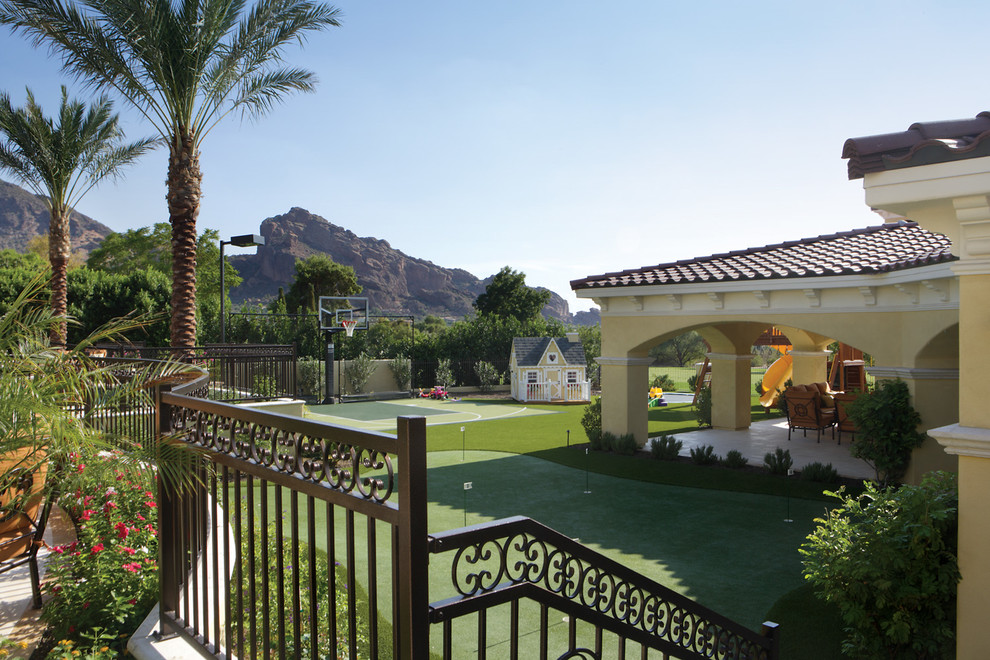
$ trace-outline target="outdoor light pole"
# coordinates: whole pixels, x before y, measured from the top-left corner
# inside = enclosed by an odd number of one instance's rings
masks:
[[[228,241],[220,240],[220,287],[221,291],[220,312],[220,336],[221,344],[226,344],[225,333],[225,301],[226,297],[225,278],[225,262],[224,249],[225,245],[230,244],[238,247],[265,246],[265,238],[259,235],[250,234],[235,236]]]

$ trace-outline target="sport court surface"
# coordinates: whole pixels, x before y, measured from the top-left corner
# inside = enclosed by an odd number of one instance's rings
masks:
[[[519,417],[532,415],[559,414],[553,411],[535,409],[522,404],[499,401],[484,401],[436,400],[425,398],[414,398],[399,401],[348,403],[325,405],[311,405],[306,407],[306,417],[324,422],[366,430],[385,431],[394,431],[396,418],[400,416],[425,416],[428,426],[444,424],[463,424],[478,421]]]

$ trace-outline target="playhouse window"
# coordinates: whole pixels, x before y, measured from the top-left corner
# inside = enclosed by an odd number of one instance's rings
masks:
[[[527,384],[534,384],[538,383],[539,373],[536,371],[527,371],[526,374]]]
[[[566,382],[569,384],[576,384],[578,381],[578,371],[566,371]]]

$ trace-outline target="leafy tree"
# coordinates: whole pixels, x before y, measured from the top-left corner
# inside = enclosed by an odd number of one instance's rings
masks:
[[[689,331],[666,341],[654,347],[649,354],[656,359],[659,364],[665,366],[690,366],[696,362],[704,359],[707,349],[704,339],[696,331]]]
[[[957,563],[958,496],[954,474],[937,471],[926,476],[921,485],[882,489],[867,481],[865,492],[858,496],[845,495],[844,490],[830,494],[840,499],[840,505],[828,511],[801,548],[805,577],[815,585],[818,596],[838,606],[846,625],[843,653],[854,658],[955,658],[955,595],[960,575]]]
[[[259,0],[245,13],[245,3],[222,0],[179,0],[175,2],[145,2],[141,0],[70,0],[54,3],[31,0],[5,0],[0,7],[0,21],[61,56],[63,68],[94,87],[115,90],[151,123],[169,149],[166,195],[172,231],[173,269],[171,336],[172,347],[192,347],[196,340],[196,225],[201,195],[200,144],[218,122],[233,112],[260,117],[292,91],[312,91],[316,77],[309,71],[283,65],[283,52],[289,43],[302,42],[308,33],[339,25],[336,8],[307,0]]]
[[[171,272],[172,254],[170,247],[171,231],[169,223],[157,223],[152,227],[131,229],[121,233],[112,232],[91,252],[87,262],[88,268],[119,274],[129,274],[139,270],[150,269],[168,276]],[[200,294],[197,298],[197,310],[202,323],[197,324],[200,343],[219,340],[220,267],[219,235],[216,229],[206,229],[200,235],[197,242],[198,257],[196,268],[196,277],[199,287]],[[225,261],[223,265],[225,272],[224,276],[228,287],[233,288],[241,283],[242,279],[234,267]],[[163,340],[159,345],[168,343]],[[226,304],[230,306],[229,297]]]
[[[32,253],[22,254],[10,249],[0,250],[0,314],[6,313],[10,306],[32,282],[41,278],[46,269],[46,263],[40,256]],[[39,292],[39,295],[43,293],[47,296],[47,292]]]
[[[899,482],[909,466],[912,450],[921,445],[926,435],[916,430],[921,421],[920,414],[911,406],[909,390],[906,383],[898,379],[879,382],[876,390],[871,393],[864,393],[846,406],[847,413],[856,425],[857,437],[850,451],[853,456],[864,460],[874,468],[878,482],[883,485]]]
[[[357,283],[356,273],[352,267],[338,264],[325,254],[315,254],[304,260],[297,260],[295,266],[296,272],[294,280],[285,296],[286,309],[291,313],[306,311],[316,312],[318,300],[321,296],[351,296],[359,294],[363,288]]]
[[[124,273],[114,273],[86,268],[71,270],[67,281],[70,295],[69,313],[77,323],[69,327],[69,341],[76,343],[112,319],[138,315],[148,320],[138,327],[121,334],[131,341],[142,341],[154,346],[166,345],[168,338],[167,314],[170,296],[170,281],[167,275],[150,268]]]
[[[117,114],[112,113],[113,103],[103,95],[88,107],[79,100],[69,100],[67,89],[63,86],[61,90],[61,102],[57,118],[47,118],[28,88],[26,107],[15,109],[8,94],[0,93],[0,168],[8,171],[45,200],[50,214],[48,253],[52,271],[50,304],[55,315],[64,319],[54,329],[53,343],[64,344],[66,339],[67,287],[66,273],[71,253],[69,218],[72,209],[88,191],[105,178],[118,176],[123,168],[151,148],[155,142],[149,139],[124,144]]]
[[[506,265],[496,274],[484,293],[480,294],[472,306],[482,314],[490,314],[503,317],[514,317],[522,322],[537,316],[550,299],[551,291],[532,288],[525,285],[525,274],[513,270]]]
[[[428,333],[437,333],[441,332],[447,328],[447,323],[442,319],[436,316],[428,315],[419,323],[418,330]]]

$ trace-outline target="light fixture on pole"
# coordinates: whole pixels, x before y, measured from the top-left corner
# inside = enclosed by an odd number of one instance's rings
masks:
[[[226,297],[225,278],[225,267],[224,247],[228,244],[240,247],[262,246],[265,245],[265,237],[258,235],[251,234],[235,236],[228,241],[220,240],[220,287],[221,291],[220,312],[220,336],[221,343],[226,343],[225,334],[225,301]]]

